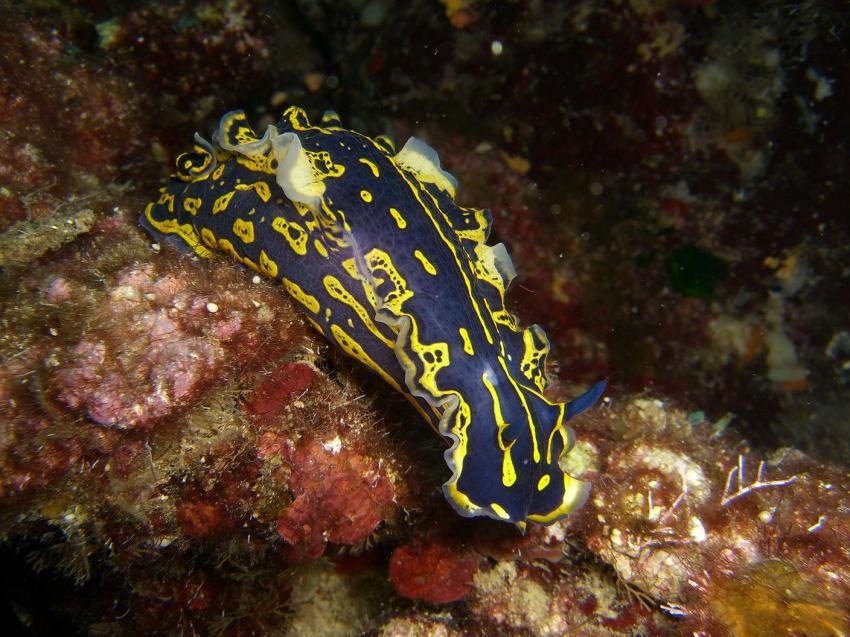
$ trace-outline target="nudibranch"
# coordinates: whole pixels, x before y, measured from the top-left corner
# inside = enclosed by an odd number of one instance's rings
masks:
[[[486,516],[525,527],[528,522],[549,524],[583,504],[590,485],[565,473],[559,463],[573,445],[573,434],[566,421],[594,404],[604,390],[604,380],[569,404],[552,402],[543,395],[547,384],[545,365],[549,344],[543,329],[536,325],[522,329],[504,304],[506,290],[516,272],[503,244],[486,245],[492,219],[488,210],[462,207],[455,202],[457,180],[442,167],[434,149],[412,136],[398,153],[386,137],[371,138],[342,127],[336,113],[326,112],[319,126],[312,125],[303,110],[290,106],[276,125],[269,125],[261,136],[253,131],[243,111],[225,113],[211,143],[196,133],[193,151],[179,156],[171,181],[146,208],[140,223],[157,238],[176,239],[203,258],[222,251],[251,269],[278,281],[301,307],[310,323],[328,340],[371,369],[414,404],[423,416],[451,444],[443,456],[453,475],[442,487],[449,502],[462,516]]]

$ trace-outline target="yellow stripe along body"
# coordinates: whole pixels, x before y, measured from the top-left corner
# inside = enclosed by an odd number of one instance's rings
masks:
[[[486,246],[491,220],[487,210],[460,208],[454,201],[456,183],[429,146],[413,138],[395,155],[388,144],[339,127],[336,116],[326,116],[322,126],[312,126],[302,110],[290,107],[276,125],[257,136],[240,110],[224,115],[212,145],[196,135],[194,152],[182,155],[171,183],[145,211],[141,223],[156,236],[177,239],[203,257],[222,250],[247,266],[281,282],[318,330],[347,353],[380,374],[392,387],[407,394],[430,424],[452,442],[444,457],[453,474],[443,487],[449,502],[464,516],[483,515],[525,526],[526,522],[549,523],[567,514],[585,500],[589,485],[564,473],[558,462],[572,446],[572,433],[564,421],[591,405],[601,393],[602,383],[571,404],[552,403],[543,396],[548,341],[537,325],[522,331],[504,305],[504,295],[515,272],[503,245]]]

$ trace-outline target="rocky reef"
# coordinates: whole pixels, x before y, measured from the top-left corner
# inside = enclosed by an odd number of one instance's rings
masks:
[[[849,166],[847,12],[827,4],[770,2],[737,6],[709,1],[443,2],[215,0],[201,3],[36,3],[0,7],[3,56],[0,72],[0,544],[4,565],[4,626],[24,634],[378,636],[564,635],[835,636],[850,634],[850,404],[850,349],[847,203]],[[317,335],[282,290],[224,258],[202,263],[169,245],[152,244],[137,219],[196,130],[207,132],[228,108],[245,108],[256,121],[273,121],[291,103],[317,114],[332,107],[352,129],[426,138],[461,184],[461,202],[490,208],[519,272],[507,302],[524,323],[543,324],[552,342],[549,398],[567,401],[601,377],[611,382],[604,401],[573,422],[578,441],[564,468],[593,484],[588,504],[564,520],[521,533],[510,524],[458,517],[442,497],[444,444],[402,397]]]

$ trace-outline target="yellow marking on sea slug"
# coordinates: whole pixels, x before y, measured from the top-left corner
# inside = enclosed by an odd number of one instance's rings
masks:
[[[537,487],[537,491],[543,491],[549,484],[551,479],[549,473],[541,477],[538,482]]]
[[[306,319],[313,327],[315,329],[321,334],[324,336],[325,332],[323,328],[315,321],[309,317],[305,317]]]
[[[516,318],[508,311],[503,309],[490,313],[495,323],[503,325],[514,331],[518,331],[518,326]]]
[[[358,272],[354,257],[342,261],[343,268],[350,277],[355,280],[360,282],[371,307],[374,313],[377,310],[378,304],[376,293],[372,285]],[[375,286],[379,285],[380,279],[375,279]]]
[[[467,329],[461,326],[458,330],[461,338],[463,342],[463,348],[464,352],[471,356],[475,356],[475,352]]]
[[[316,238],[318,239],[314,239],[314,247],[319,254],[323,257],[327,258],[329,254],[325,246],[320,239]]]
[[[185,211],[189,212],[192,216],[196,216],[200,207],[202,203],[201,198],[186,197],[183,202],[183,207]]]
[[[204,244],[211,249],[217,249],[217,241],[212,231],[207,228],[201,228],[201,238]]]
[[[245,155],[241,153],[237,153],[234,157],[237,163],[245,167],[253,172],[259,172],[277,176],[277,159],[272,152],[267,153],[260,153],[253,155]],[[214,176],[214,179],[219,178]]]
[[[507,512],[503,507],[496,503],[491,503],[490,506],[493,511],[502,519],[506,520],[510,518],[510,516]]]
[[[372,194],[368,191],[364,189],[360,191],[360,196],[363,201],[367,203],[371,203],[373,199],[373,198]]]
[[[437,387],[436,380],[436,374],[442,369],[450,365],[449,349],[447,343],[443,342],[438,342],[428,345],[422,343],[418,341],[418,334],[411,333],[411,347],[420,359],[423,370],[418,380],[418,384],[435,397],[444,393]]]
[[[483,209],[472,209],[472,213],[477,224],[478,225],[470,229],[458,229],[456,233],[460,239],[464,239],[483,244],[486,239],[487,218]]]
[[[234,234],[240,238],[244,244],[248,244],[252,243],[255,237],[254,230],[254,226],[253,222],[240,219],[236,219],[233,224],[232,230]]]
[[[230,113],[228,116],[222,118],[220,125],[223,139],[231,140],[231,143],[244,144],[256,141],[256,137],[251,127],[247,123],[247,117],[244,112],[239,111]],[[236,132],[231,132],[235,126]]]
[[[339,345],[347,354],[360,361],[375,371],[391,386],[398,391],[402,391],[397,382],[373,360],[357,341],[336,324],[330,324],[330,329],[332,334]]]
[[[218,180],[221,176],[225,170],[226,164],[222,163],[215,169],[211,175],[211,180]]]
[[[497,357],[506,376],[513,387],[523,407],[526,416],[533,447],[533,458],[535,463],[539,463],[541,458],[537,440],[536,432],[534,424],[534,420],[524,395],[520,387],[513,378],[508,371],[504,357],[500,355]]]
[[[297,223],[288,221],[283,217],[276,217],[272,222],[272,228],[284,237],[294,252],[300,256],[304,256],[307,251],[307,246],[308,236],[305,230]]]
[[[321,119],[321,124],[329,128],[340,129],[341,121],[337,113],[330,111],[326,111],[323,115]],[[329,131],[326,131],[322,128],[322,132],[326,134],[333,134]]]
[[[379,178],[380,174],[377,166],[371,161],[365,158],[358,158],[358,161],[369,167],[375,178]]]
[[[389,211],[396,223],[399,229],[405,229],[407,226],[407,222],[399,211],[395,207],[390,207]]]
[[[563,427],[563,420],[565,408],[564,403],[559,403],[559,415],[555,425],[549,435],[547,442],[546,460],[547,464],[552,464],[552,455],[551,451],[553,438],[556,433],[560,433],[565,444],[566,449],[569,445],[569,440],[565,438]]]
[[[368,140],[380,151],[386,154],[391,154],[396,152],[395,144],[394,141],[385,135],[378,135],[376,138]]]
[[[233,197],[236,191],[230,191],[216,199],[213,205],[212,214],[216,214],[220,213],[226,209],[229,203]]]
[[[400,275],[395,267],[389,254],[378,248],[373,248],[365,257],[366,266],[374,276],[377,271],[385,272],[394,289],[386,294],[382,300],[382,309],[386,308],[396,316],[403,316],[402,305],[410,298],[414,296],[413,291],[408,288],[406,280]]]
[[[482,382],[485,386],[490,394],[493,405],[493,412],[497,427],[497,442],[500,449],[503,453],[502,482],[504,486],[510,487],[516,482],[516,471],[511,456],[511,450],[517,440],[512,440],[509,444],[505,444],[502,439],[502,433],[511,425],[504,420],[504,416],[501,410],[499,395],[495,387],[488,377],[486,371],[481,378]]]
[[[341,218],[343,228],[345,232],[351,233],[352,229],[346,218],[345,214],[343,210],[337,210],[340,220]]]
[[[150,203],[146,206],[145,213],[145,217],[148,223],[156,230],[163,234],[176,234],[182,238],[193,250],[197,255],[205,258],[209,258],[213,255],[207,248],[202,245],[192,225],[190,224],[180,224],[177,219],[172,218],[163,221],[159,221],[154,218],[152,212],[154,204]]]
[[[260,181],[249,184],[237,184],[234,189],[244,191],[253,189],[264,203],[268,202],[271,198],[271,191],[267,183]]]
[[[547,383],[545,373],[540,364],[544,357],[548,354],[549,348],[547,343],[538,344],[535,337],[542,338],[541,334],[542,330],[535,330],[528,328],[523,333],[524,354],[520,365],[520,369],[524,376],[533,382],[539,391],[544,391]]]
[[[318,180],[323,180],[328,177],[335,178],[341,177],[345,171],[345,166],[341,164],[335,164],[332,159],[328,151],[322,151],[316,152],[304,149],[304,151],[313,168],[313,172]]]
[[[157,203],[160,205],[168,204],[168,213],[173,213],[174,209],[175,195],[167,192],[164,189],[160,192],[162,193]]]
[[[434,265],[432,264],[421,250],[418,249],[414,251],[414,256],[419,260],[422,265],[423,269],[429,274],[433,276],[437,276],[437,271]]]
[[[235,248],[231,241],[225,238],[218,238],[218,246],[220,250],[230,255],[239,261],[241,261],[241,255]]]
[[[323,285],[327,293],[334,299],[338,300],[351,308],[370,332],[390,349],[393,349],[395,344],[383,335],[378,329],[372,319],[371,315],[344,286],[340,280],[331,275],[326,275],[323,279]]]
[[[552,511],[544,515],[532,514],[528,515],[528,520],[534,522],[542,524],[547,524],[565,515],[575,509],[577,505],[581,503],[586,496],[587,492],[587,483],[572,477],[564,472],[563,476],[564,482],[564,494],[561,505]]]
[[[300,131],[307,130],[310,126],[309,120],[304,110],[295,106],[290,106],[282,114],[283,118],[287,119],[293,128]]]
[[[282,278],[282,282],[285,288],[290,294],[294,298],[298,301],[314,314],[319,312],[320,304],[316,298],[305,291],[296,283],[286,278]]]
[[[450,466],[452,466],[458,475],[462,474],[464,460],[468,451],[468,437],[467,430],[471,424],[471,410],[467,402],[456,392],[448,392],[458,397],[459,405],[454,415],[454,424],[446,429],[458,440],[457,445],[452,453]],[[447,494],[455,504],[471,515],[478,515],[484,508],[472,501],[466,493],[460,491],[456,480],[445,485]]]
[[[178,175],[180,179],[185,181],[188,173],[188,177],[193,181],[198,180],[203,180],[206,176],[197,177],[198,174],[202,174],[207,168],[213,159],[207,150],[195,144],[194,148],[194,154],[198,154],[203,155],[203,163],[195,167],[192,155],[193,153],[184,153],[178,156],[175,164],[178,168],[182,168],[184,172]]]
[[[259,258],[259,270],[271,278],[276,278],[278,273],[278,266],[276,262],[270,258],[264,250],[261,250]]]
[[[418,323],[413,315],[402,312],[396,316],[407,318],[409,322],[405,343],[397,343],[394,349],[396,355],[404,370],[408,388],[412,391],[424,391],[433,398],[440,398],[444,396],[455,395],[462,401],[462,396],[454,391],[446,391],[440,390],[436,383],[436,375],[442,369],[449,366],[451,361],[447,342],[435,342],[431,344],[426,344],[420,341]],[[413,361],[406,349],[407,346],[419,360],[419,365]],[[398,330],[400,326],[394,325],[393,329]],[[419,372],[419,378],[412,377]]]

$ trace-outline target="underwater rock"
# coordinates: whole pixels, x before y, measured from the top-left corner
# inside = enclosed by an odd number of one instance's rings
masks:
[[[594,427],[597,437],[590,434],[597,456],[599,478],[580,525],[589,549],[612,566],[625,585],[641,591],[676,616],[685,618],[695,630],[728,617],[726,605],[717,606],[717,598],[727,599],[728,581],[742,578],[768,560],[780,560],[817,590],[825,608],[850,608],[850,561],[842,547],[850,536],[850,480],[840,469],[815,461],[796,450],[780,449],[764,459],[733,434],[704,422],[695,424],[686,413],[657,399],[631,398]],[[797,611],[777,606],[775,612],[790,626]],[[846,613],[839,613],[840,621],[850,621]]]
[[[151,426],[156,420],[188,405],[199,396],[201,389],[217,377],[227,356],[222,343],[236,337],[239,330],[228,330],[222,339],[206,339],[203,332],[220,333],[224,322],[241,322],[240,311],[248,308],[229,308],[221,313],[211,313],[207,306],[209,299],[185,292],[185,285],[168,276],[156,278],[150,267],[130,268],[119,274],[116,286],[95,313],[110,317],[109,325],[88,335],[69,350],[67,360],[54,371],[53,379],[57,400],[101,425],[123,429]]]
[[[332,2],[254,3],[149,3],[118,14],[108,3],[4,5],[0,70],[0,230],[4,230],[0,281],[0,523],[8,583],[1,590],[32,634],[241,634],[527,635],[835,635],[849,632],[846,358],[847,238],[847,58],[841,51],[844,15],[824,4],[621,3],[356,3],[343,12]],[[316,113],[335,107],[359,131],[428,137],[463,184],[462,201],[486,203],[521,275],[508,301],[524,321],[546,324],[554,348],[549,374],[579,385],[607,375],[613,383],[606,406],[581,421],[569,469],[593,484],[587,505],[564,522],[527,531],[456,517],[440,494],[443,449],[415,412],[314,337],[283,293],[226,264],[207,269],[162,245],[153,250],[136,226],[138,210],[192,130],[207,133],[212,115],[239,103],[270,122],[293,101]],[[713,299],[672,288],[664,264],[694,244],[725,262],[725,276],[710,276]],[[445,601],[433,577],[446,563],[458,602]],[[96,218],[68,231],[56,223],[83,209]],[[579,389],[557,381],[551,397],[569,398]]]

